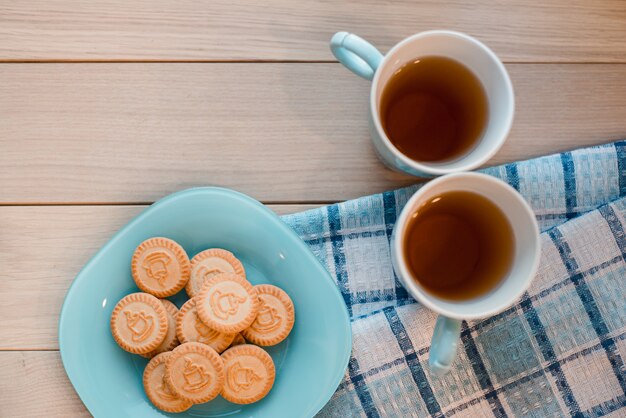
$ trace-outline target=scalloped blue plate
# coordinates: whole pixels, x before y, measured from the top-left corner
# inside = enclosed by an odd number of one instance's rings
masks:
[[[351,331],[348,313],[335,283],[300,238],[271,211],[258,202],[240,193],[220,188],[197,188],[175,193],[153,204],[117,233],[87,264],[77,276],[66,295],[59,322],[59,344],[64,367],[75,389],[86,406],[95,417],[156,417],[160,416],[193,417],[310,417],[317,413],[331,397],[345,373],[351,350]],[[290,336],[277,346],[268,349],[276,365],[276,382],[268,396],[255,404],[243,406],[230,403],[221,398],[194,407],[180,414],[169,414],[157,410],[147,399],[142,386],[142,373],[147,362],[145,358],[127,353],[117,346],[110,333],[109,320],[112,309],[123,296],[138,290],[131,277],[130,264],[132,253],[138,244],[152,236],[168,237],[180,243],[191,257],[206,248],[217,247],[230,249],[243,263],[252,284],[271,283],[283,288],[292,298],[296,311],[296,322]],[[180,294],[172,298],[178,306],[187,298]]]

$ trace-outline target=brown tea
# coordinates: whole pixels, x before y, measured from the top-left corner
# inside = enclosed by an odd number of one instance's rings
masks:
[[[455,159],[469,152],[480,140],[488,120],[488,103],[485,91],[480,81],[469,69],[459,62],[449,58],[437,56],[426,56],[407,63],[390,78],[382,93],[380,105],[381,123],[386,134],[397,149],[413,160],[427,162],[441,162]]]
[[[408,221],[404,238],[404,255],[411,273],[427,292],[443,299],[458,301],[477,297],[487,293],[498,286],[508,273],[511,267],[515,250],[514,234],[511,225],[501,209],[488,199],[476,193],[463,191],[450,191],[432,198],[416,210]]]

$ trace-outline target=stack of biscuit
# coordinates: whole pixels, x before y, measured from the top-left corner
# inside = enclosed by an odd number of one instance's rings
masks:
[[[246,273],[242,264],[232,253],[223,249],[209,249],[201,252],[190,260],[182,247],[171,239],[156,237],[142,242],[133,253],[131,268],[133,279],[143,292],[133,293],[120,300],[113,310],[110,323],[114,339],[122,349],[151,359],[144,371],[143,382],[147,396],[156,407],[167,412],[183,412],[195,404],[208,402],[221,394],[228,401],[239,404],[253,403],[265,397],[272,388],[275,377],[275,368],[271,356],[259,346],[272,346],[282,342],[289,334],[295,322],[294,306],[288,295],[280,288],[266,284],[254,286],[246,280]],[[179,309],[166,298],[175,294],[184,288],[190,299]]]

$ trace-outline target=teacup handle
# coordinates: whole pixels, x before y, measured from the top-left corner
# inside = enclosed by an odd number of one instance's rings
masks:
[[[449,372],[452,364],[456,356],[457,348],[460,337],[461,327],[461,320],[453,319],[440,315],[437,319],[432,339],[429,355],[429,366],[432,373],[437,376],[442,376]]]
[[[334,55],[343,65],[356,74],[368,80],[372,80],[377,69],[384,56],[371,44],[357,35],[346,32],[337,32],[332,38],[330,44],[331,50]]]

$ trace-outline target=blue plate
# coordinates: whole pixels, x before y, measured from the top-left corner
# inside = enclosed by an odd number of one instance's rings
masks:
[[[258,202],[240,193],[220,188],[197,188],[173,194],[153,204],[116,234],[79,273],[66,295],[59,322],[59,341],[62,360],[66,371],[79,396],[92,414],[97,417],[216,416],[243,417],[310,417],[319,411],[330,398],[345,373],[351,350],[351,332],[348,314],[338,289],[330,276],[298,236],[273,213]],[[168,414],[157,410],[147,399],[142,386],[142,374],[147,361],[142,357],[125,352],[114,343],[109,327],[110,315],[115,304],[127,294],[138,291],[130,274],[131,256],[136,246],[144,240],[154,236],[170,237],[182,245],[190,256],[212,246],[231,250],[243,263],[252,284],[271,283],[283,288],[293,300],[296,312],[296,322],[290,336],[277,346],[268,349],[276,365],[276,381],[269,395],[257,403],[245,406],[232,404],[219,397],[209,403],[198,405],[180,414]],[[180,306],[185,297],[180,294],[172,299]]]

